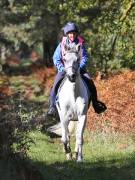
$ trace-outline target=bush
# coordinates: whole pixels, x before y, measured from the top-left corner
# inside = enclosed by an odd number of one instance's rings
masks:
[[[2,108],[0,112],[0,118],[1,116],[0,123],[0,154],[1,158],[9,158],[17,155],[18,156],[22,158],[26,156],[27,156],[27,152],[29,148],[31,142],[32,142],[30,138],[28,137],[28,133],[30,129],[29,124],[25,117],[22,116],[22,109],[20,101],[20,97],[19,93],[9,97],[7,97],[2,94],[1,102],[0,104],[2,104]]]

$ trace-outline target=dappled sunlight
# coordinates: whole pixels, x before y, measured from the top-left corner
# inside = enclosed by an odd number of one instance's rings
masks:
[[[39,132],[34,131],[30,136],[34,138],[35,144],[33,144],[30,150],[29,155],[33,164],[38,167],[42,174],[45,179],[61,179],[61,177],[66,180],[71,179],[76,179],[81,180],[82,178],[86,180],[91,179],[95,180],[106,179],[112,180],[115,179],[121,180],[134,179],[135,175],[134,171],[135,159],[135,150],[134,146],[135,142],[132,138],[125,135],[116,134],[108,136],[104,134],[94,134],[87,132],[85,133],[84,152],[86,156],[82,163],[78,163],[74,161],[66,161],[62,151],[62,144],[60,143],[60,139],[51,139],[47,137]],[[128,147],[123,147],[121,150],[117,146],[120,142],[124,142],[125,136],[128,142]],[[71,141],[72,148],[73,142]],[[127,152],[126,149],[127,148]]]
[[[84,152],[85,158],[83,163],[78,163],[71,161],[67,162],[64,157],[62,145],[59,138],[57,139],[52,139],[39,131],[42,123],[44,123],[43,114],[48,106],[48,98],[55,74],[55,68],[50,68],[40,67],[33,66],[30,75],[23,74],[15,75],[0,75],[0,91],[1,93],[0,110],[5,109],[8,111],[9,107],[6,99],[11,97],[13,99],[14,94],[20,92],[21,105],[23,112],[25,109],[24,115],[26,115],[30,121],[33,128],[38,128],[38,132],[31,132],[31,136],[35,143],[30,148],[29,154],[30,164],[25,167],[20,165],[19,173],[29,178],[34,176],[49,180],[56,179],[68,180],[69,179],[87,179],[98,180],[102,179],[117,180],[121,180],[134,179],[135,175],[134,171],[135,159],[135,140],[134,136],[125,136],[128,134],[134,132],[135,118],[134,110],[135,104],[134,98],[135,84],[135,71],[127,71],[108,77],[105,79],[94,79],[98,90],[99,98],[105,102],[108,108],[105,113],[98,115],[94,112],[92,107],[90,107],[88,115],[87,131],[84,138]],[[2,168],[3,176],[5,171]],[[33,171],[33,165],[36,170]]]

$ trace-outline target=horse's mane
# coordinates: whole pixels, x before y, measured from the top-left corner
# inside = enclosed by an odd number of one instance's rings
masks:
[[[80,49],[77,47],[80,47],[80,44],[77,44],[77,46],[74,42],[73,44],[65,45],[65,48],[66,52],[71,53],[78,53]]]

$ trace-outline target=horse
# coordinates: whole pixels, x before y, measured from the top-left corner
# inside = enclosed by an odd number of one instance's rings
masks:
[[[58,90],[56,105],[58,112],[60,120],[61,128],[61,140],[63,144],[67,159],[71,160],[73,158],[70,146],[70,137],[69,128],[70,121],[76,120],[77,121],[76,134],[75,150],[74,155],[74,157],[78,163],[83,161],[83,155],[82,151],[83,143],[83,136],[87,118],[87,113],[89,106],[89,102],[90,96],[88,92],[88,89],[86,84],[82,78],[80,72],[81,51],[81,45],[79,44],[75,44],[72,46],[65,46],[64,54],[63,57],[63,61],[65,69],[65,77],[63,81]]]

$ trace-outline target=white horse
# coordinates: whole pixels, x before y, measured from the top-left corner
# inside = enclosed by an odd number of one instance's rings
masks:
[[[84,81],[81,77],[80,73],[80,69],[81,51],[81,46],[79,45],[74,45],[74,46],[65,48],[65,52],[63,62],[64,60],[64,65],[66,73],[66,77],[64,81],[60,87],[58,93],[58,99],[56,103],[56,106],[59,114],[61,125],[62,136],[61,139],[64,145],[65,152],[67,156],[68,159],[72,159],[72,156],[70,146],[70,135],[68,127],[71,120],[77,120],[76,134],[75,155],[77,162],[81,162],[83,160],[82,151],[83,139],[83,135],[87,117],[87,112],[89,105],[89,97],[88,90]]]

